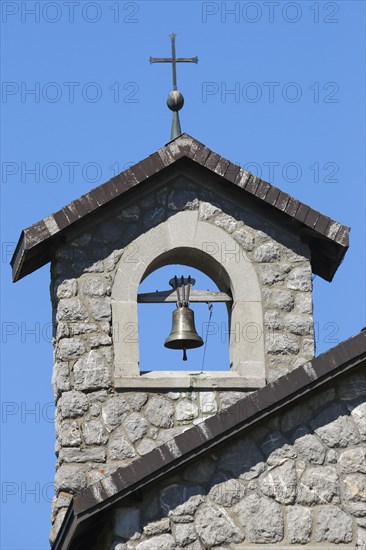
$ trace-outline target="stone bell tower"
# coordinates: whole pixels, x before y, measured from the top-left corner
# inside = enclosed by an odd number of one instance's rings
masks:
[[[187,134],[181,134],[175,110],[172,140],[147,158],[26,230],[22,234],[12,262],[15,281],[51,261],[51,293],[54,323],[54,364],[52,380],[57,411],[56,417],[57,459],[55,482],[56,495],[53,503],[51,541],[55,541],[73,496],[164,444],[173,441],[178,435],[231,405],[248,394],[314,359],[314,345],[312,290],[312,273],[331,281],[348,247],[348,229],[221,157]],[[216,364],[209,372],[161,371],[152,356],[146,372],[141,372],[139,362],[138,302],[142,300],[138,291],[141,281],[158,268],[173,263],[184,263],[204,272],[217,284],[220,292],[209,299],[227,303],[230,328],[230,366]],[[207,301],[207,297],[192,291],[190,302]],[[173,300],[166,293],[160,300]]]

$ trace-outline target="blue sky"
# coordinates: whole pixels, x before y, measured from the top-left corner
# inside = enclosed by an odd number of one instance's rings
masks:
[[[178,86],[187,101],[181,113],[182,129],[221,154],[352,229],[350,248],[332,283],[314,278],[314,308],[318,354],[359,331],[365,323],[364,269],[365,247],[365,156],[364,121],[365,66],[364,3],[360,1],[322,2],[123,2],[111,1],[2,2],[2,179],[1,184],[2,278],[1,459],[2,519],[0,548],[4,550],[42,550],[47,548],[55,457],[51,377],[52,366],[51,307],[49,296],[49,264],[13,286],[9,262],[20,231],[158,149],[169,140],[171,116],[164,102],[171,88],[171,69],[166,65],[149,65],[149,56],[170,56],[169,33],[176,32],[178,56],[199,56],[199,64],[178,66]],[[171,270],[150,281],[152,287],[166,288]],[[210,365],[219,355],[213,341],[208,343],[206,362]],[[167,324],[162,331],[164,339],[170,329],[169,306],[165,306]],[[198,328],[208,317],[207,308],[198,319]],[[210,282],[202,278],[196,285],[207,289]]]

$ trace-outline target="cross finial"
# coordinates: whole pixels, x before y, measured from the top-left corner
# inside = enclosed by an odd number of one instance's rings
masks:
[[[150,63],[165,63],[167,62],[172,63],[172,71],[173,89],[168,96],[167,103],[168,107],[173,111],[173,117],[171,133],[171,141],[181,134],[181,130],[178,111],[183,107],[184,103],[183,95],[178,91],[177,87],[176,64],[180,62],[198,63],[198,57],[190,58],[176,58],[175,40],[176,36],[173,32],[170,36],[171,40],[172,54],[172,58],[156,58],[150,57]]]

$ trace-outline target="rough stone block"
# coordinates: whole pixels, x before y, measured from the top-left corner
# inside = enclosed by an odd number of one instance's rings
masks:
[[[55,400],[56,400],[59,394],[63,391],[68,391],[71,389],[69,368],[67,363],[56,362],[53,369],[52,378],[52,383],[54,392]]]
[[[325,508],[320,509],[317,516],[316,533],[316,542],[327,542],[339,544],[340,543],[347,543],[351,542],[353,537],[352,530],[352,519],[344,512],[340,508],[330,506]]]
[[[89,344],[90,348],[98,348],[102,346],[110,346],[112,343],[112,338],[106,334],[100,334],[96,335],[93,335],[89,336],[87,340]]]
[[[203,221],[209,221],[217,215],[221,214],[221,210],[216,206],[208,202],[200,201],[199,208],[199,219]]]
[[[64,464],[59,467],[56,473],[55,480],[55,489],[57,493],[60,491],[70,492],[70,493],[74,494],[86,488],[87,483],[85,466]]]
[[[347,405],[347,407],[351,414],[353,420],[356,425],[359,432],[362,440],[365,441],[366,439],[366,401],[362,399]]]
[[[79,335],[92,333],[98,331],[98,326],[96,323],[78,322],[71,322],[73,323],[68,323],[68,327],[70,328],[70,334],[73,336],[77,336]]]
[[[263,284],[270,286],[278,284],[282,284],[285,280],[286,276],[291,270],[291,266],[287,264],[282,265],[278,263],[276,266],[268,265],[260,265],[260,277]]]
[[[60,442],[61,446],[72,447],[78,447],[81,443],[81,438],[80,429],[78,424],[76,420],[66,420],[57,425],[56,431],[58,438],[59,443]]]
[[[131,441],[135,442],[141,439],[147,432],[148,428],[148,424],[146,420],[143,416],[138,413],[132,413],[123,421],[123,425],[128,436]]]
[[[296,500],[297,482],[297,477],[295,463],[293,460],[288,460],[283,464],[275,468],[261,478],[259,482],[259,486],[263,494],[273,498],[278,502],[282,504],[291,504]]]
[[[227,544],[233,542],[238,543],[242,541],[244,537],[226,512],[221,508],[213,504],[203,504],[198,510],[196,514],[194,523],[196,531],[204,544],[209,548],[222,544]]]
[[[343,497],[345,501],[350,502],[360,502],[365,503],[364,505],[366,508],[366,477],[364,474],[360,474],[350,474],[345,476],[343,480]]]
[[[276,355],[280,354],[297,355],[300,350],[300,342],[297,336],[290,335],[286,335],[281,333],[272,332],[265,335],[265,345],[267,353]]]
[[[106,457],[106,453],[105,449],[101,447],[80,449],[81,448],[76,448],[61,448],[59,455],[59,461],[69,463],[77,463],[96,462],[101,463],[105,462]]]
[[[234,404],[248,394],[245,392],[237,392],[231,391],[229,392],[220,392],[219,394],[221,406],[223,409],[228,407]]]
[[[150,550],[154,549],[163,550],[176,550],[176,544],[174,538],[169,534],[163,534],[161,535],[152,537],[145,541],[141,542],[136,546],[136,550]]]
[[[193,523],[180,523],[175,526],[174,533],[174,537],[177,544],[183,547],[185,547],[197,539],[197,534]]]
[[[171,428],[173,424],[174,407],[171,401],[161,396],[152,396],[149,400],[145,410],[146,417],[149,418],[150,423],[157,427],[166,428]]]
[[[310,266],[306,265],[307,266],[298,267],[294,268],[289,275],[287,281],[287,287],[294,290],[307,291],[312,291],[312,280],[311,278],[312,274]]]
[[[77,339],[70,338],[68,339],[64,339],[60,340],[56,348],[56,359],[63,361],[73,360],[78,358],[85,352],[85,348],[84,344],[81,340]]]
[[[303,428],[298,429],[293,436],[294,444],[294,448],[300,457],[305,459],[311,463],[316,464],[323,464],[325,459],[325,449],[318,438],[314,435],[306,432],[307,431]]]
[[[285,316],[285,320],[284,325],[285,329],[291,333],[302,336],[311,334],[313,329],[313,325],[312,320],[309,316],[293,314],[289,314]]]
[[[108,435],[102,423],[98,420],[91,420],[89,421],[85,421],[82,429],[83,433],[84,440],[87,445],[105,445],[108,440]]]
[[[88,353],[88,354],[77,361],[74,366],[74,380],[75,388],[81,390],[87,390],[105,388],[109,387],[111,384],[111,380],[108,366],[103,357],[97,351],[93,350]]]
[[[310,509],[299,506],[292,506],[288,508],[287,515],[288,535],[288,539],[291,544],[307,544],[310,540],[312,528],[312,518]]]
[[[156,446],[155,442],[152,439],[148,438],[144,438],[137,446],[137,450],[140,455],[144,455],[152,451]]]
[[[127,401],[124,396],[114,396],[105,403],[102,408],[102,417],[106,428],[108,432],[113,431],[116,427],[120,425],[122,420],[130,410],[130,405]]]
[[[218,216],[215,220],[215,225],[222,228],[231,234],[235,231],[238,225],[238,223],[232,216],[222,213],[218,215]]]
[[[302,314],[312,314],[313,310],[312,297],[310,292],[296,292],[295,297],[295,306],[297,311]]]
[[[127,458],[131,458],[135,456],[135,451],[133,446],[129,442],[122,429],[116,429],[111,435],[109,439],[108,446],[108,455],[110,459],[115,460],[123,460]]]
[[[280,315],[277,311],[266,311],[265,313],[264,320],[264,324],[268,329],[273,330],[278,330],[282,328],[282,324],[281,320]]]
[[[89,315],[85,307],[81,301],[77,298],[66,298],[60,300],[58,305],[57,314],[57,320],[60,321],[71,321],[71,322],[88,320]]]
[[[337,471],[333,466],[319,466],[317,467],[311,467],[307,468],[301,478],[298,490],[298,503],[300,504],[312,506],[316,504],[333,503],[337,503],[340,501],[339,496],[339,483]]]
[[[55,281],[55,285],[57,297],[59,299],[66,298],[70,298],[76,295],[77,291],[77,283],[76,279],[67,279],[63,280],[57,280]]]
[[[356,427],[351,418],[345,416],[342,408],[338,404],[333,403],[324,410],[310,422],[311,426],[319,437],[331,448],[345,447],[349,445],[353,445],[360,442],[360,438]]]
[[[148,524],[144,526],[143,531],[144,535],[149,536],[159,535],[160,534],[170,532],[170,522],[169,518],[163,518],[158,521],[153,522]]]
[[[231,507],[242,499],[245,495],[245,485],[239,481],[219,472],[214,478],[211,483],[212,486],[208,494],[208,498],[220,506]]]
[[[102,297],[106,295],[108,287],[106,283],[106,279],[102,277],[94,277],[90,276],[90,277],[82,279],[81,284],[81,292],[83,296],[92,297]]]
[[[107,321],[111,320],[111,307],[110,302],[108,298],[102,299],[89,299],[89,303],[92,314],[95,321]]]
[[[200,411],[201,415],[211,415],[216,413],[218,408],[216,398],[216,394],[217,393],[208,391],[206,392],[200,392],[199,397],[199,401]]]
[[[339,468],[340,472],[345,474],[358,472],[366,474],[366,449],[362,447],[348,449],[342,452],[339,457]]]
[[[275,262],[280,260],[280,248],[276,243],[272,242],[266,242],[257,247],[254,252],[253,257],[254,261],[262,263],[266,262]]]
[[[273,450],[270,454],[267,459],[267,465],[271,467],[276,467],[284,464],[286,461],[297,458],[297,454],[291,445],[285,444],[284,445]]]
[[[198,414],[198,408],[196,404],[188,399],[183,399],[185,400],[180,400],[176,407],[176,420],[180,422],[183,421],[191,421],[196,418],[197,418]]]
[[[250,232],[243,228],[240,228],[233,232],[233,237],[237,243],[238,242],[246,251],[252,251],[254,246],[254,238],[250,233]]]
[[[256,543],[274,543],[279,542],[283,539],[284,533],[284,523],[281,506],[275,502],[254,494],[245,498],[235,505],[234,509],[240,522],[245,529],[246,536],[249,542]]]
[[[70,391],[68,392],[64,392],[61,397],[58,404],[60,408],[62,418],[75,417],[82,416],[86,412],[88,408],[88,404],[87,397],[82,392],[74,391]]]
[[[140,411],[142,408],[146,403],[148,399],[148,395],[147,394],[142,392],[137,392],[139,393],[133,393],[126,395],[126,398],[131,409],[135,411]]]

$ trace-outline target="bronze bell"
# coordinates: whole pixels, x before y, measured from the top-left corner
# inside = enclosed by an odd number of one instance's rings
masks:
[[[170,349],[183,350],[183,360],[187,360],[186,350],[201,347],[204,343],[202,339],[198,334],[195,327],[194,316],[194,312],[188,306],[190,287],[196,282],[189,276],[187,280],[182,277],[180,280],[176,277],[170,281],[171,286],[176,290],[178,299],[176,308],[173,313],[172,326],[171,333],[165,341],[164,346]]]
[[[188,360],[185,351],[188,349],[192,349],[200,347],[203,345],[203,340],[197,333],[194,321],[194,311],[188,307],[178,307],[173,313],[172,327],[171,332],[165,341],[164,346],[170,349],[180,349],[184,351],[183,360]]]

